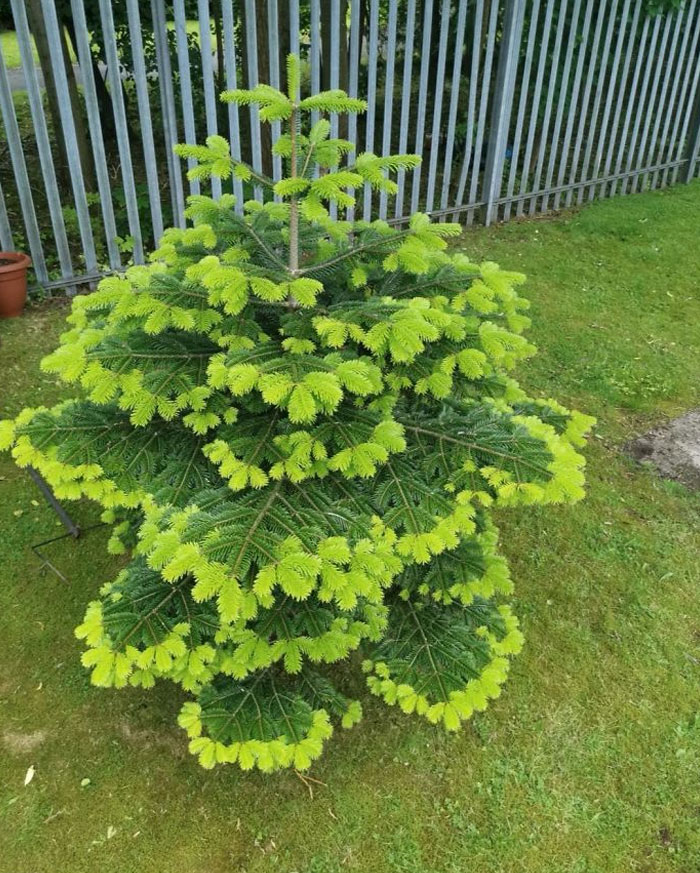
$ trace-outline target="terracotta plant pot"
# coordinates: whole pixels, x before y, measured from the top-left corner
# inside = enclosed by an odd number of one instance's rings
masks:
[[[26,254],[18,252],[6,252],[0,251],[0,318],[7,318],[21,315],[27,298],[27,271],[31,264],[31,260]]]

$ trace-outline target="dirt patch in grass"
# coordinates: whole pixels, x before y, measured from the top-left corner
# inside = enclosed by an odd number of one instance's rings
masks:
[[[187,749],[186,743],[178,736],[165,730],[147,729],[135,727],[125,721],[120,726],[121,732],[125,740],[144,749],[149,749],[153,747],[159,747],[175,757],[181,759],[186,757]]]
[[[700,489],[700,409],[696,409],[660,427],[654,429],[629,443],[627,449],[632,456],[639,461],[651,463],[664,478],[674,479],[694,489]]]
[[[34,750],[43,744],[47,737],[46,731],[38,730],[30,733],[7,731],[2,734],[2,745],[12,754],[22,754]]]

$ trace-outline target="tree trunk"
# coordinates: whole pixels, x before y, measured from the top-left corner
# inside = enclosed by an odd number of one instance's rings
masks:
[[[289,5],[287,2],[282,2],[278,8],[279,39],[280,51],[280,61],[281,89],[285,94],[287,90],[287,82],[286,59],[291,50],[290,45],[290,28]]]
[[[59,102],[44,18],[40,0],[26,0],[26,9],[31,32],[35,43],[46,90],[50,115],[60,158],[60,176],[65,185],[70,184],[70,175],[68,170],[67,149],[61,119]],[[74,73],[69,54],[63,26],[60,26],[60,40],[71,105],[80,160],[86,189],[95,190],[95,177],[90,144],[85,125]]]
[[[226,86],[224,59],[223,22],[222,17],[221,0],[213,0],[212,5],[212,13],[214,21],[216,48],[217,74],[217,87],[219,91],[225,90]],[[225,119],[226,113],[225,106],[219,101],[217,101],[217,108],[219,124],[225,128]]]
[[[256,46],[258,83],[269,84],[269,61],[267,43],[268,38],[267,21],[267,5],[266,0],[255,0],[255,10]],[[248,49],[246,38],[248,21],[246,14],[245,5],[241,3],[238,8],[241,19],[241,55],[242,81],[248,89],[254,86],[249,74]],[[261,159],[263,172],[268,175],[272,174],[271,138],[269,126],[261,122]],[[248,132],[247,136],[243,133],[244,141],[250,142],[250,121],[248,112],[241,113],[242,130]],[[251,164],[253,159],[251,154]]]
[[[40,0],[26,0],[26,10],[30,27],[34,41],[46,90],[49,113],[59,156],[57,169],[63,185],[70,185],[70,175],[68,171],[67,154],[62,127],[59,103],[54,81],[50,53]]]
[[[90,142],[84,118],[83,111],[78,91],[75,73],[71,60],[63,24],[59,18],[61,45],[65,68],[67,76],[68,87],[81,167],[86,191],[94,191],[96,187],[95,174]],[[86,70],[83,75],[90,75],[92,70]]]
[[[340,25],[339,44],[340,48],[339,71],[339,87],[347,92],[349,79],[348,64],[349,49],[347,24],[348,0],[341,0],[340,5]]]
[[[347,91],[349,86],[349,52],[347,22],[348,0],[341,0],[340,7],[340,25],[339,44],[340,48],[339,69],[339,87],[343,90]],[[348,115],[341,115],[339,121],[339,134],[341,138],[346,138],[348,133]]]
[[[266,85],[270,85],[270,62],[267,45],[267,0],[255,0],[255,22],[256,48],[258,71],[258,82]],[[263,173],[268,176],[272,176],[272,138],[269,124],[261,123],[260,128],[260,141],[262,168]],[[248,71],[248,46],[246,42],[246,37],[248,22],[246,18],[245,6],[241,2],[240,7],[241,20],[242,48],[241,55],[244,79],[247,88],[253,88],[253,82]]]
[[[256,27],[258,70],[258,82],[270,85],[269,38],[269,25],[266,0],[256,0]],[[261,132],[262,166],[265,175],[272,177],[272,156],[271,151],[272,145],[271,128],[268,123],[261,123]]]
[[[331,3],[321,3],[321,20],[320,24],[321,40],[321,90],[330,90],[331,42]]]
[[[359,44],[358,75],[358,97],[365,98],[367,94],[367,85],[365,69],[361,62],[364,45],[366,42],[368,49],[369,37],[369,9],[367,0],[359,0],[360,4],[359,9],[359,32],[358,36]],[[357,123],[356,143],[365,142],[366,132],[366,113],[358,115]]]
[[[97,60],[91,53],[91,62],[92,72],[100,115],[100,121],[104,140],[106,145],[116,142],[116,132],[112,101]],[[78,55],[74,21],[72,17],[63,21],[76,58]],[[82,71],[83,76],[87,75],[87,71]]]

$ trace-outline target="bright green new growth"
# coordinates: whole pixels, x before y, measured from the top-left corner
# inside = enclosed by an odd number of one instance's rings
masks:
[[[274,145],[288,172],[277,184],[232,158],[222,137],[209,137],[206,146],[180,146],[179,155],[198,159],[193,176],[237,177],[267,191],[266,203],[248,201],[239,215],[232,196],[190,198],[191,228],[168,230],[150,263],[102,281],[96,293],[74,299],[70,331],[42,366],[83,387],[82,397],[50,409],[29,409],[0,426],[0,444],[11,448],[18,464],[38,468],[61,498],[88,497],[101,503],[113,529],[110,550],[132,554],[124,570],[92,602],[76,634],[88,644],[83,660],[97,686],[151,685],[163,677],[179,683],[192,695],[178,718],[203,766],[235,761],[244,769],[308,768],[337,723],[349,728],[361,718],[361,703],[342,692],[344,673],[329,666],[358,650],[369,690],[391,704],[453,730],[497,695],[523,639],[506,599],[513,589],[490,511],[499,506],[575,501],[583,495],[583,458],[575,451],[593,420],[548,401],[527,398],[510,374],[517,361],[536,351],[524,338],[526,301],[515,291],[525,277],[447,253],[445,239],[460,229],[416,213],[403,231],[375,222],[333,220],[326,205],[353,206],[352,191],[366,184],[392,192],[388,172],[416,166],[416,156],[356,155],[340,167],[352,144],[330,137],[328,120],[307,126],[308,115],[362,111],[364,103],[335,90],[298,101],[298,61],[290,57],[287,95],[267,86],[224,93],[223,100],[258,104],[262,120],[283,122],[287,130]]]

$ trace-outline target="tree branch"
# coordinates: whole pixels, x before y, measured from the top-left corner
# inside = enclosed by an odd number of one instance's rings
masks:
[[[315,264],[303,269],[297,271],[298,275],[303,275],[321,270],[340,262],[345,259],[353,256],[363,251],[389,243],[412,233],[412,230],[408,229],[403,231],[399,231],[390,237],[380,239],[357,246],[330,259],[319,264]]]

